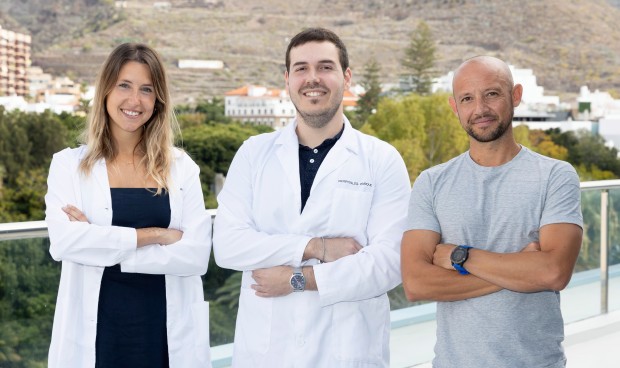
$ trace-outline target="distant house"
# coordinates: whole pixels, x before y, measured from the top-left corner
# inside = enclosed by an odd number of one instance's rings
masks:
[[[359,98],[359,96],[349,90],[345,90],[344,92],[343,99],[343,103],[344,109],[349,111],[354,110],[357,106],[357,102]]]
[[[179,59],[177,65],[179,69],[224,69],[224,62],[221,60],[208,60],[186,59]]]
[[[582,86],[577,100],[578,112],[581,117],[586,119],[597,120],[611,115],[620,116],[620,101],[613,98],[610,93],[598,90],[592,91],[586,86]]]
[[[287,92],[281,89],[270,89],[265,87],[254,85],[248,85],[225,93],[225,115],[235,120],[256,125],[266,125],[276,129],[284,127],[294,119],[296,114],[296,110]]]

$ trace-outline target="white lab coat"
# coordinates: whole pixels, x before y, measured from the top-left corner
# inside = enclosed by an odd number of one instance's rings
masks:
[[[396,150],[385,142],[355,130],[345,118],[344,132],[320,166],[312,186],[311,193],[302,214],[297,134],[294,123],[280,131],[252,137],[242,145],[231,164],[224,187],[218,198],[219,206],[214,225],[214,257],[221,267],[244,271],[242,281],[233,354],[233,367],[245,368],[278,367],[389,367],[389,302],[386,292],[401,283],[400,266],[400,247],[408,206],[410,183],[404,162]],[[260,298],[249,286],[254,283],[250,271],[280,265],[296,266],[313,264],[318,291],[307,291],[274,298]],[[317,260],[302,261],[304,249],[312,237],[354,237],[364,248],[356,254],[328,263],[318,264]]]
[[[48,363],[48,368],[94,368],[98,301],[104,267],[120,263],[122,272],[165,274],[169,360],[171,368],[210,367],[209,328],[208,303],[204,301],[201,276],[207,271],[211,245],[211,220],[204,207],[203,197],[198,175],[200,169],[184,152],[175,149],[175,156],[171,171],[171,188],[169,192],[171,211],[170,227],[182,230],[184,235],[180,241],[168,246],[152,245],[137,249],[136,229],[111,226],[112,217],[111,198],[105,160],[95,164],[89,176],[80,175],[78,165],[87,150],[85,146],[75,149],[66,149],[53,156],[48,179],[48,192],[45,197],[46,205],[46,221],[49,229],[50,253],[55,260],[62,261],[62,270],[57,299]],[[71,203],[82,210],[91,223],[70,222],[61,207]]]

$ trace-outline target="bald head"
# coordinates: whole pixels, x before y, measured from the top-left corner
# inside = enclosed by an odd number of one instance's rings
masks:
[[[506,63],[499,59],[487,56],[480,56],[468,60],[459,66],[455,72],[452,85],[453,89],[453,96],[449,99],[450,105],[464,128],[475,142],[484,143],[507,139],[509,142],[513,142],[511,130],[514,108],[520,104],[522,93],[522,86],[514,83],[510,69]]]
[[[495,75],[497,79],[507,84],[511,90],[514,85],[512,74],[508,65],[503,61],[497,58],[489,56],[476,56],[465,61],[457,68],[454,74],[452,87],[454,92],[455,85],[460,79],[469,77],[471,73],[478,73],[483,72]]]

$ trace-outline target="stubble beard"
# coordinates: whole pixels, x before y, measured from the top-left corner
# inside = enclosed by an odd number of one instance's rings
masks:
[[[332,103],[332,101],[328,101],[329,105],[325,109],[314,112],[303,112],[293,100],[293,103],[299,115],[307,125],[313,128],[318,129],[325,127],[334,118],[340,107],[340,103]],[[299,95],[303,97],[304,90],[321,87],[319,84],[313,84],[300,90]],[[309,104],[315,105],[319,103],[319,99],[311,99]],[[337,101],[342,101],[343,93],[341,93],[340,97],[335,100]],[[328,91],[327,88],[323,87],[326,91]],[[335,91],[337,95],[339,91]]]
[[[487,133],[480,134],[474,131],[474,126],[473,119],[469,119],[467,126],[466,131],[470,137],[481,143],[486,143],[495,141],[501,138],[505,134],[512,122],[513,117],[514,113],[511,113],[507,119],[503,121],[499,121],[499,117],[496,115],[486,115],[482,117],[492,117],[499,122],[498,126],[493,130]]]
[[[300,116],[306,124],[313,128],[318,129],[325,127],[333,118],[339,110],[339,104],[334,106],[330,106],[324,110],[312,113],[308,113],[301,111],[296,105],[296,109]]]

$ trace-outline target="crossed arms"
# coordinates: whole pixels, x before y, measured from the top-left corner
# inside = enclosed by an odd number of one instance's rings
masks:
[[[409,300],[456,301],[486,295],[504,289],[520,292],[535,292],[547,290],[561,291],[569,282],[578,256],[582,239],[582,229],[578,225],[567,223],[548,224],[540,228],[540,238],[539,243],[524,244],[521,252],[509,253],[497,253],[474,248],[470,249],[468,260],[463,264],[471,275],[461,275],[451,266],[450,255],[455,245],[451,244],[440,244],[440,233],[428,230],[411,230],[404,233],[401,245],[401,266],[405,293]]]

